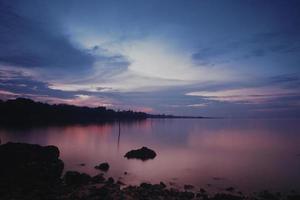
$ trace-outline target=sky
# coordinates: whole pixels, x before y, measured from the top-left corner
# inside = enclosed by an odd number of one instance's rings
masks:
[[[43,0],[0,0],[0,98],[4,100],[23,97],[52,104],[61,103],[95,107],[104,106],[114,109],[127,109],[146,112],[196,116],[251,118],[300,118],[300,1],[294,0],[149,0],[104,1],[97,0]]]

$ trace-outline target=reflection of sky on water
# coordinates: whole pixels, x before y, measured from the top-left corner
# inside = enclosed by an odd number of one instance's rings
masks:
[[[14,141],[20,141],[45,145],[51,144],[56,145],[60,148],[61,156],[65,163],[68,170],[78,170],[92,174],[99,173],[93,168],[97,164],[106,161],[110,163],[111,167],[109,174],[117,178],[122,176],[125,182],[134,184],[143,181],[150,181],[157,182],[161,180],[168,182],[174,182],[179,185],[187,183],[203,186],[209,183],[216,187],[238,186],[242,189],[263,189],[267,188],[280,190],[289,189],[300,189],[300,176],[299,172],[300,160],[296,155],[300,153],[300,137],[298,121],[286,120],[220,120],[174,119],[168,120],[157,119],[128,123],[121,123],[119,136],[119,123],[98,125],[50,127],[22,130],[0,130],[1,142]],[[136,160],[128,160],[122,157],[128,150],[147,146],[154,149],[159,155],[153,160],[144,162]],[[81,163],[86,163],[85,167],[78,166]],[[126,170],[129,174],[124,176]]]

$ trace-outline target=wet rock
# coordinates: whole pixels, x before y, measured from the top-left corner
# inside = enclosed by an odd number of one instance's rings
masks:
[[[126,185],[126,184],[119,180],[116,182],[116,184],[121,185]]]
[[[64,176],[64,178],[63,178],[67,186],[68,185],[73,185],[77,186],[85,184],[88,184],[92,179],[89,175],[84,173],[80,173],[76,171],[67,171]]]
[[[90,192],[89,197],[92,199],[111,199],[109,198],[110,196],[110,192],[109,188],[104,186],[104,187],[92,189],[90,189]],[[100,197],[102,198],[99,198]]]
[[[191,190],[195,187],[192,185],[186,184],[188,185],[184,185],[184,189],[187,190]]]
[[[186,192],[180,192],[179,197],[181,197],[181,199],[193,199],[195,195],[193,194],[195,193],[184,191]]]
[[[205,193],[200,193],[202,192],[198,193],[197,192],[196,197],[197,199],[206,200],[208,200],[208,195]]]
[[[278,200],[279,199],[276,195],[272,193],[267,190],[265,190],[261,192],[258,194],[259,197],[265,200]]]
[[[300,198],[300,194],[296,195],[298,194],[291,194],[289,195],[288,195],[286,199],[289,200],[299,200]]]
[[[213,180],[217,181],[221,181],[226,179],[225,178],[219,177],[213,177]]]
[[[165,183],[161,181],[160,184],[162,187],[162,188],[166,188],[166,184]]]
[[[102,163],[97,166],[95,166],[95,169],[98,169],[105,172],[108,171],[110,166],[109,165],[107,162],[103,162],[105,163]]]
[[[91,181],[94,183],[101,183],[105,182],[105,177],[104,179],[103,174],[99,174],[97,175],[93,177],[92,177]]]
[[[59,158],[59,151],[57,147],[53,146],[49,146],[43,147],[39,145],[28,144],[22,143],[7,143],[0,146],[0,157],[1,161],[0,170],[0,181],[6,180],[6,182],[15,183],[20,183],[20,184],[29,182],[32,183],[38,183],[43,182],[50,183],[57,182],[61,176],[64,166],[63,162]]]
[[[22,199],[54,199],[60,191],[59,189],[61,180],[60,178],[64,167],[63,163],[59,158],[59,151],[57,147],[51,146],[44,147],[39,145],[20,143],[7,143],[0,146],[0,200],[11,199],[19,200]]]
[[[213,200],[241,200],[245,199],[243,197],[229,194],[225,194],[221,193],[219,194],[214,194],[216,195],[212,198],[209,199]]]
[[[206,193],[206,190],[202,188],[200,188],[200,193]]]
[[[142,148],[134,150],[132,150],[126,153],[124,157],[126,157],[128,159],[139,159],[144,161],[149,159],[153,159],[157,156],[156,155],[155,151],[152,150],[146,147],[142,147]]]
[[[106,182],[108,184],[114,184],[114,179],[111,177],[109,177]]]
[[[231,187],[229,187],[225,189],[226,191],[231,192],[235,191],[235,188]]]
[[[153,185],[149,183],[141,183],[140,186],[141,187],[146,189],[151,187]]]

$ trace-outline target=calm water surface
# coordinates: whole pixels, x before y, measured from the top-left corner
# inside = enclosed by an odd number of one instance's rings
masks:
[[[62,159],[65,163],[66,170],[77,170],[94,175],[98,173],[93,167],[102,162],[109,162],[111,167],[107,175],[117,179],[121,177],[122,181],[128,184],[137,184],[144,181],[156,183],[162,180],[173,187],[181,188],[185,184],[191,184],[211,190],[220,190],[230,186],[236,187],[244,191],[254,191],[264,189],[283,191],[294,189],[300,191],[300,120],[249,120],[197,119],[151,119],[137,122],[120,124],[120,130],[118,123],[98,125],[76,125],[56,127],[43,127],[20,130],[16,130],[0,128],[0,136],[3,143],[9,141],[35,143],[43,145],[55,145],[59,147]],[[128,160],[123,157],[127,151],[145,146],[155,149],[158,155],[155,159],[144,162],[137,160]],[[78,165],[85,162],[84,167]],[[125,170],[129,175],[124,175]]]

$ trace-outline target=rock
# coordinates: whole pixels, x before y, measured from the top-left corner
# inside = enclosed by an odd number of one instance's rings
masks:
[[[272,193],[267,190],[265,190],[261,192],[258,194],[259,197],[265,200],[278,200],[279,199],[276,195]]]
[[[63,178],[67,186],[68,185],[72,185],[77,186],[85,184],[88,184],[92,179],[89,175],[84,173],[80,173],[76,171],[67,171],[64,176],[64,178]]]
[[[229,188],[224,189],[229,192],[233,192],[235,189],[232,187],[227,187]]]
[[[51,146],[43,147],[39,145],[20,143],[7,143],[0,146],[0,200],[11,199],[19,200],[28,199],[57,199],[55,198],[51,198],[62,190],[59,190],[61,179],[60,179],[64,166],[63,162],[59,158],[59,151],[57,147]]]
[[[202,200],[208,200],[208,195],[205,193],[200,193],[202,192],[198,193],[197,192],[196,197],[201,199]]]
[[[206,193],[206,190],[202,188],[200,188],[200,193]]]
[[[162,188],[166,188],[166,184],[165,183],[161,181],[160,184],[162,187]]]
[[[212,198],[210,199],[213,200],[241,200],[245,199],[243,197],[229,194],[225,194],[219,193],[221,194],[214,194],[216,195]]]
[[[106,161],[105,163],[102,163],[97,166],[95,166],[95,169],[98,169],[102,171],[106,171],[104,172],[108,171],[110,166],[109,165]]]
[[[119,180],[116,182],[116,184],[121,185],[126,185],[126,184]]]
[[[42,152],[44,159],[49,160],[57,160],[59,157],[59,153],[60,155],[59,149],[55,146],[46,146],[42,148],[42,151],[44,152]]]
[[[106,182],[108,184],[114,184],[114,179],[111,177],[109,177]]]
[[[126,157],[128,159],[139,159],[144,161],[149,159],[153,159],[157,156],[156,155],[155,151],[152,150],[146,147],[142,147],[142,148],[134,150],[132,150],[126,153],[124,157]]]
[[[103,183],[105,181],[105,177],[104,179],[103,174],[99,174],[93,177],[92,178],[92,182],[95,183]]]
[[[295,194],[291,194],[287,196],[287,200],[299,200],[300,199],[300,195],[298,194],[299,195]]]
[[[194,188],[194,186],[192,185],[187,185],[189,184],[185,185],[184,186],[185,191],[186,190],[190,190]]]
[[[226,180],[224,178],[220,177],[213,177],[213,180],[218,181]]]
[[[143,183],[140,184],[140,187],[143,188],[148,189],[146,188],[151,188],[152,186],[152,184],[143,182]]]
[[[28,144],[22,143],[7,143],[0,146],[0,156],[1,160],[0,171],[0,181],[5,180],[12,183],[18,183],[20,184],[30,182],[31,184],[43,182],[48,183],[53,183],[58,181],[61,176],[64,166],[63,162],[59,158],[59,151],[57,147],[53,146],[49,146],[43,147],[39,145]]]
[[[195,193],[184,191],[186,192],[181,192],[180,195],[181,198],[186,199],[193,199],[195,195],[193,194]]]

